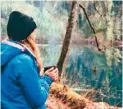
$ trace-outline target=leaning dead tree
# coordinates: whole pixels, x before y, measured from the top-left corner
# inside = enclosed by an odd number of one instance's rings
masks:
[[[62,71],[65,59],[66,58],[69,46],[71,37],[72,36],[72,32],[75,25],[77,10],[77,3],[78,2],[74,1],[73,0],[70,14],[68,21],[68,25],[66,31],[65,37],[63,43],[62,49],[59,60],[58,61],[57,66],[59,70],[59,77],[61,77],[62,73]],[[89,19],[86,10],[85,12],[85,8],[80,4],[79,3],[79,7],[83,9],[84,15],[85,15],[90,27],[91,27],[92,30],[94,34],[96,44],[98,51],[102,51],[102,50],[99,46],[98,40],[96,34],[96,32]]]
[[[58,61],[57,66],[59,70],[59,77],[61,77],[62,73],[63,66],[65,59],[66,58],[69,46],[71,37],[72,35],[72,31],[74,27],[76,19],[76,14],[77,10],[76,12],[77,7],[77,3],[78,2],[74,1],[73,0],[70,14],[68,21],[68,23],[65,36],[63,43],[62,49],[59,60]]]

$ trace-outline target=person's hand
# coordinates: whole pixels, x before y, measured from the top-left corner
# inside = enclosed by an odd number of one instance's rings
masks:
[[[58,80],[58,68],[56,68],[54,69],[53,67],[51,68],[45,72],[43,73],[45,74],[52,78],[54,82],[55,81]]]
[[[45,72],[44,73],[44,69],[43,67],[40,73],[41,77],[43,75],[47,75],[53,79],[53,81],[59,80],[58,79],[58,68],[53,69],[55,68],[53,67],[49,69]]]

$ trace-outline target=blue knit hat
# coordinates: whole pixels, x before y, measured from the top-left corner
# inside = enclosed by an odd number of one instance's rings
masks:
[[[14,40],[18,41],[26,39],[34,30],[35,29],[37,28],[36,24],[33,19],[33,18],[26,15],[22,13],[17,11],[14,11],[10,14],[9,19],[7,26],[7,31],[8,37],[12,38]]]

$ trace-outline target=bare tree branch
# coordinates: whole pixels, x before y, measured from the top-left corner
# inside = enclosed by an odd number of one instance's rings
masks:
[[[96,1],[94,1],[93,5],[96,12],[102,17],[103,15],[97,10],[96,5]]]
[[[95,30],[90,21],[86,12],[85,8],[80,4],[79,3],[79,8],[80,6],[83,10],[89,24],[89,25],[91,28],[95,36],[95,40],[98,51],[102,51],[101,47],[100,49],[99,46],[98,39],[97,38]]]

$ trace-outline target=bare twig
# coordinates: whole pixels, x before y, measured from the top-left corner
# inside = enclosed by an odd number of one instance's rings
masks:
[[[89,25],[91,28],[95,36],[95,40],[98,51],[102,51],[102,50],[99,46],[98,40],[96,34],[95,30],[90,21],[86,12],[85,8],[80,4],[79,3],[79,8],[80,6],[83,10],[89,24]]]
[[[122,104],[122,100],[120,101],[113,106],[116,107],[117,107],[121,102]]]
[[[94,1],[93,5],[96,12],[102,17],[103,15],[97,10],[96,5],[96,1]]]

